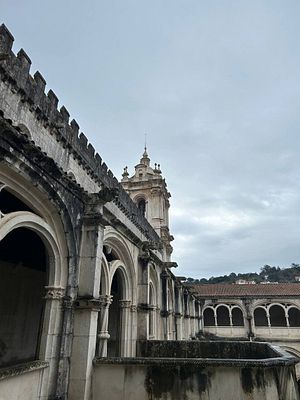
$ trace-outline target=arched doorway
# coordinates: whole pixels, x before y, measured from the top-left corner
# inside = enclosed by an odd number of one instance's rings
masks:
[[[39,236],[33,231],[27,228],[17,228],[8,233],[0,242],[0,322],[0,365],[4,366],[37,359],[39,354],[39,344],[42,326],[42,322],[45,286],[47,282],[48,258],[47,252],[43,242]]]

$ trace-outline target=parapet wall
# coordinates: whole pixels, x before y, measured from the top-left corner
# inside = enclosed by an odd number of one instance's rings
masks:
[[[79,131],[79,126],[74,119],[70,121],[70,115],[67,109],[63,106],[58,110],[58,99],[54,92],[50,89],[46,94],[45,90],[46,86],[46,82],[40,72],[36,71],[33,76],[30,73],[31,60],[22,48],[15,56],[12,50],[14,38],[3,23],[0,27],[0,79],[10,84],[15,92],[20,96],[22,102],[28,104],[31,112],[35,114],[35,116],[51,133],[62,146],[68,149],[92,178],[102,186],[111,189],[118,189],[118,197],[114,202],[148,239],[154,242],[158,242],[160,240],[155,231],[136,206],[107,166],[83,133]]]

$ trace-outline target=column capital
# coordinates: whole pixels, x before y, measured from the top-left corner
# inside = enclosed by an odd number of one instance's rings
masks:
[[[113,296],[111,295],[100,295],[99,299],[101,306],[111,305],[109,304],[111,304],[113,300]]]
[[[61,300],[64,298],[65,290],[64,288],[60,287],[49,286],[45,286],[46,293],[44,297],[44,299],[49,300]]]
[[[131,300],[119,300],[119,304],[120,308],[130,308],[131,306],[131,302],[132,304]]]

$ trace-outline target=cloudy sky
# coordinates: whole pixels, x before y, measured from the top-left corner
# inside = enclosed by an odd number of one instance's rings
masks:
[[[120,177],[125,164],[132,172],[143,151],[145,130],[151,162],[160,162],[171,193],[171,230],[175,237],[173,259],[180,264],[175,274],[200,278],[235,272],[257,271],[265,264],[284,266],[300,261],[300,133],[300,44],[300,0],[140,0],[32,1],[0,0],[0,15],[15,37],[15,52],[22,46],[32,59],[32,73],[38,69],[59,98],[79,124],[116,176]]]

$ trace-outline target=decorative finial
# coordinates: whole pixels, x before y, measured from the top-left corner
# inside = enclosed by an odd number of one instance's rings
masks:
[[[123,178],[127,178],[129,175],[128,171],[128,167],[126,165],[124,168],[124,171],[122,175]]]

